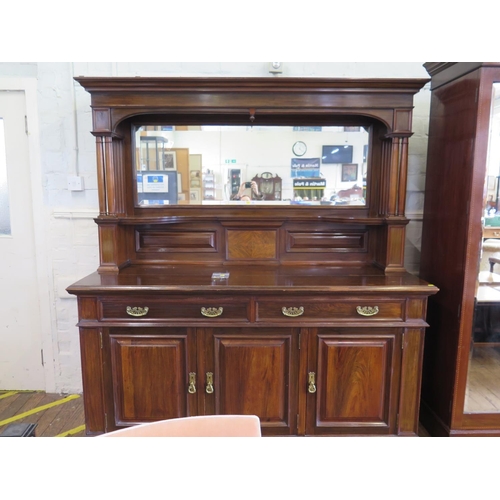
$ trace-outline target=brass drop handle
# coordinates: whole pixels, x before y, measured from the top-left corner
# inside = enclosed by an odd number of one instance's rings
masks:
[[[213,381],[213,373],[211,372],[207,372],[206,375],[206,392],[207,394],[211,394],[214,392]]]
[[[378,314],[379,310],[378,306],[371,307],[369,306],[358,306],[357,305],[356,310],[358,314],[366,317],[373,316],[377,314]]]
[[[304,312],[304,307],[300,306],[302,307],[288,307],[290,308],[284,307],[282,309],[282,314],[288,317],[296,317],[301,316]]]
[[[189,375],[189,381],[188,392],[189,394],[193,394],[196,393],[196,373],[194,372],[190,372]]]
[[[312,394],[313,393],[315,393],[317,389],[316,390],[315,372],[309,372],[308,377],[308,392]]]
[[[126,310],[127,314],[131,316],[138,317],[144,316],[148,313],[149,309],[148,307],[135,307],[127,306]]]
[[[223,312],[223,308],[221,307],[217,308],[213,307],[209,307],[209,308],[202,307],[201,309],[201,313],[203,316],[211,318],[221,316]]]

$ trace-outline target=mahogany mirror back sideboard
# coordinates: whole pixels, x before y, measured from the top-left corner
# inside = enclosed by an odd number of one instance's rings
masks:
[[[427,298],[439,289],[404,270],[406,182],[414,96],[428,79],[220,78],[109,78],[80,77],[76,80],[90,93],[94,135],[96,139],[99,206],[98,226],[100,265],[96,272],[69,286],[68,292],[77,296],[85,409],[86,431],[91,436],[143,422],[194,415],[217,414],[254,414],[260,417],[263,435],[417,435]]]

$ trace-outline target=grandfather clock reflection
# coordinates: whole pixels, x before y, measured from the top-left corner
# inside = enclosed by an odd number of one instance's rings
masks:
[[[269,172],[265,172],[261,174],[256,176],[251,180],[257,183],[258,188],[259,192],[263,194],[263,200],[282,200],[282,179],[278,175],[274,175]]]

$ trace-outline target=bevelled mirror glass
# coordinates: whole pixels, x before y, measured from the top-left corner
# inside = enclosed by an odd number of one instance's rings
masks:
[[[191,126],[143,125],[135,129],[134,152],[136,195],[136,206],[144,207],[163,205],[237,205],[256,204],[302,206],[365,206],[368,171],[369,129],[359,126],[254,126],[234,125],[230,126],[208,125]]]

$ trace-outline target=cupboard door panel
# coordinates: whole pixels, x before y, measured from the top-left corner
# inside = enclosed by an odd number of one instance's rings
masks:
[[[189,351],[195,344],[186,329],[168,329],[169,335],[153,335],[148,333],[139,335],[110,334],[111,366],[114,401],[115,423],[118,426],[186,416],[196,413],[196,394],[189,394],[188,389],[189,372],[197,368],[190,366],[191,355]]]
[[[366,431],[372,433],[386,434],[394,431],[397,408],[396,404],[397,394],[397,382],[394,371],[398,369],[399,352],[395,349],[396,337],[394,333],[376,334],[358,334],[354,333],[348,335],[320,333],[314,338],[316,363],[316,393],[308,392],[308,425],[307,433],[312,434],[344,433]]]
[[[293,434],[296,428],[297,396],[296,370],[294,361],[298,348],[298,333],[287,329],[282,332],[260,330],[246,331],[242,329],[237,333],[217,333],[213,334],[215,389],[215,414],[253,414],[259,416],[264,434]]]

